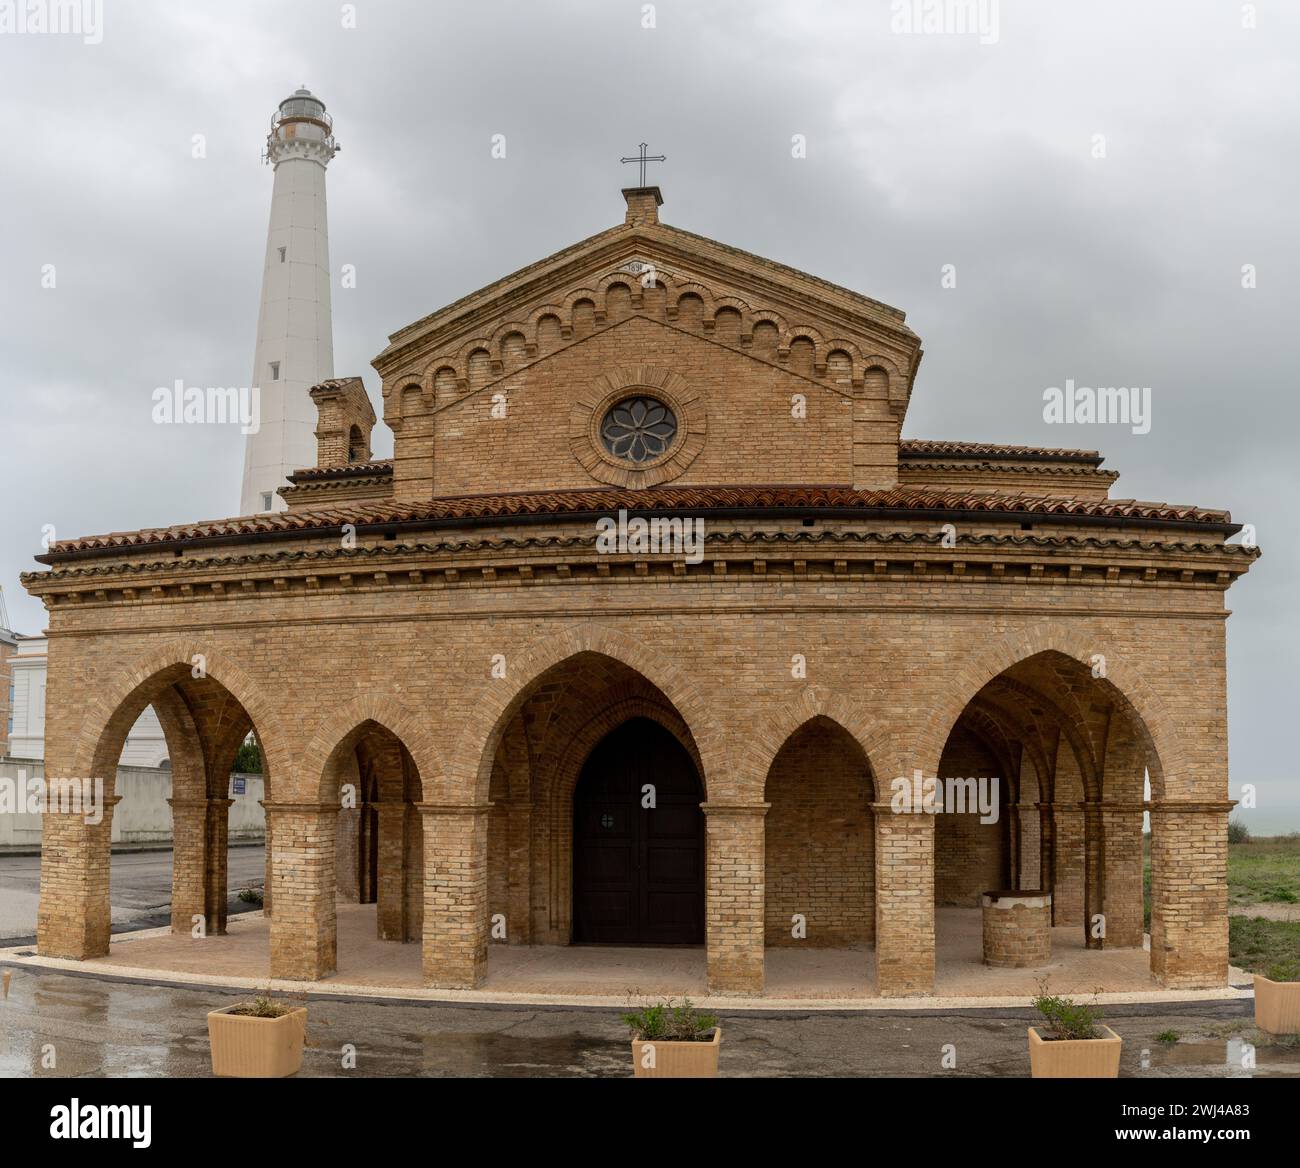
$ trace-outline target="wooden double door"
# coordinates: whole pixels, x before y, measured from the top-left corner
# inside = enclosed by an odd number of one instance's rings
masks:
[[[594,749],[584,765],[574,795],[573,941],[613,944],[681,945],[702,944],[705,938],[704,837],[703,791],[692,757],[672,734],[651,719],[633,718],[611,731]],[[647,788],[652,788],[654,806],[648,806]]]

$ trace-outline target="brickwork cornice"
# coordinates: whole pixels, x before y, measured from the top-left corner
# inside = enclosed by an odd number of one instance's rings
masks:
[[[591,535],[522,536],[465,540],[286,550],[185,559],[137,559],[59,568],[22,577],[27,589],[52,605],[99,605],[165,601],[230,600],[295,593],[314,594],[369,591],[374,588],[495,587],[597,583],[620,579],[674,581],[762,577],[799,580],[825,577],[954,584],[1068,584],[1091,588],[1119,585],[1161,588],[1225,589],[1254,562],[1252,550],[1233,545],[1047,536],[967,536],[954,548],[944,548],[942,535],[921,532],[813,531],[803,528],[785,532],[708,531],[702,561],[691,565],[672,555],[597,554]]]
[[[939,533],[799,529],[783,531],[711,531],[705,535],[703,560],[695,565],[669,555],[597,554],[592,534],[521,536],[286,550],[178,560],[140,559],[78,565],[23,576],[25,587],[51,604],[95,605],[176,601],[244,599],[293,593],[312,595],[413,587],[507,587],[599,583],[622,579],[669,582],[728,578],[815,579],[828,577],[917,583],[1067,585],[1093,588],[1111,585],[1224,590],[1251,566],[1255,552],[1240,545],[1024,535],[965,536],[955,548],[944,548]]]

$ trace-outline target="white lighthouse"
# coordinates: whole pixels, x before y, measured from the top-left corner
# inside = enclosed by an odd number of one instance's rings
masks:
[[[260,428],[247,436],[240,508],[241,515],[283,509],[285,505],[277,492],[292,471],[316,464],[315,411],[308,390],[333,376],[332,325],[326,198],[326,167],[338,149],[324,102],[302,87],[279,104],[267,139],[266,158],[274,167],[273,196],[265,256],[252,385],[260,389]]]

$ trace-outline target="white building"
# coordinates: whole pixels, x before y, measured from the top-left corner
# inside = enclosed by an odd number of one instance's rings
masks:
[[[261,428],[247,436],[240,508],[241,515],[286,508],[277,492],[292,471],[316,465],[316,411],[308,392],[312,386],[333,377],[331,294],[325,179],[327,165],[338,149],[324,103],[303,87],[279,104],[267,141],[266,156],[275,171],[251,386],[259,390]]]
[[[48,641],[43,635],[27,636],[18,634],[17,650],[11,662],[13,681],[12,731],[8,737],[7,752],[9,758],[20,761],[43,761],[45,756],[45,718]],[[168,751],[162,729],[152,708],[147,706],[128,735],[119,766],[158,768],[168,763]]]

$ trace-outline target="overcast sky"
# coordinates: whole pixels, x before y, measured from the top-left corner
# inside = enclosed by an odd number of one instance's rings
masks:
[[[1297,542],[1297,180],[1300,176],[1300,6],[1285,0],[1001,1],[994,36],[899,34],[890,0],[840,3],[670,0],[652,6],[621,0],[187,3],[106,0],[100,44],[74,36],[0,35],[0,388],[5,424],[0,576],[14,627],[41,630],[44,610],[17,586],[49,523],[61,538],[232,514],[238,507],[243,440],[235,427],[152,425],[151,395],[156,386],[249,384],[272,174],[259,160],[271,112],[302,82],[327,101],[342,148],[328,175],[332,267],[355,264],[358,287],[334,292],[335,373],[363,374],[378,404],[378,382],[368,364],[396,329],[512,270],[621,220],[632,169],[617,162],[643,139],[669,160],[655,169],[665,221],[798,267],[902,308],[926,347],[904,435],[1099,448],[1123,475],[1113,495],[1225,508],[1256,527],[1265,556],[1229,594],[1230,725],[1234,785],[1258,782],[1267,802],[1295,804],[1282,826],[1300,828],[1300,791],[1294,773]],[[1152,430],[1044,423],[1042,390],[1065,382],[1152,387]],[[494,134],[506,135],[506,159],[490,157]],[[1257,288],[1242,288],[1244,264],[1257,265]],[[957,288],[940,286],[945,264],[956,265]],[[794,134],[806,136],[806,158],[791,157]],[[44,265],[54,265],[56,287],[42,288]]]

